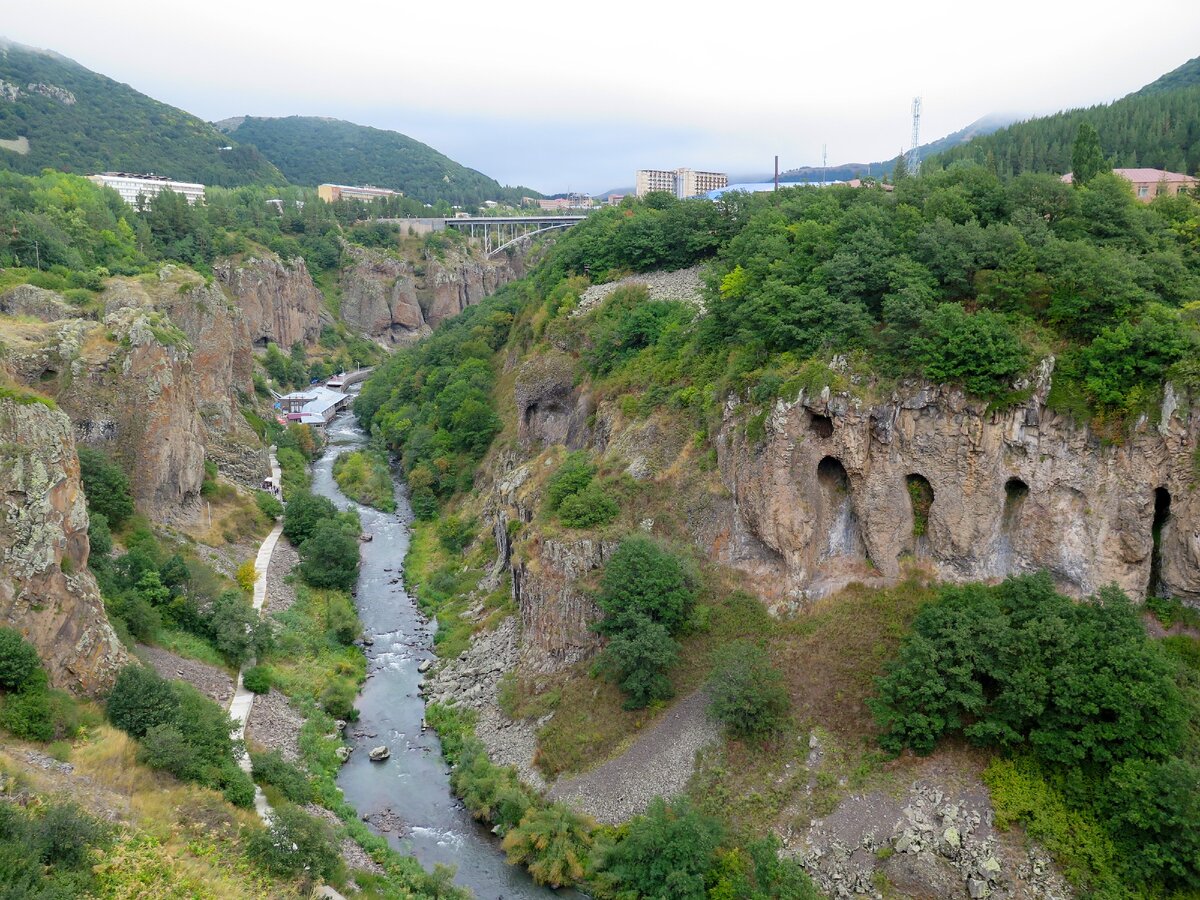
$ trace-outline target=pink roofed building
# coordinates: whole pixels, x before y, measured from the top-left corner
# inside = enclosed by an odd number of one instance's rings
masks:
[[[1138,199],[1143,202],[1149,202],[1155,197],[1161,195],[1175,196],[1182,190],[1194,190],[1200,181],[1195,177],[1153,168],[1114,168],[1112,172],[1130,182]],[[1068,173],[1060,179],[1066,183],[1072,183],[1072,174]]]

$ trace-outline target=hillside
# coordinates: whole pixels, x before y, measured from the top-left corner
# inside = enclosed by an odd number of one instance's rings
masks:
[[[282,174],[251,147],[237,146],[204,121],[48,51],[26,47],[0,38],[0,167],[32,175],[47,167],[82,174],[98,171],[151,172],[182,180],[229,186],[257,183],[283,183]]]
[[[1105,155],[1115,167],[1151,167],[1192,174],[1200,168],[1200,56],[1116,102],[1062,112],[1021,122],[938,155],[931,163],[942,168],[962,158],[986,164],[1002,176],[1033,172],[1063,173],[1070,170],[1072,145],[1080,123],[1087,121],[1097,129]]]
[[[460,164],[431,147],[398,132],[374,128],[331,118],[293,116],[280,118],[261,118],[246,116],[217,124],[240,142],[254,145],[296,184],[315,185],[326,182],[360,185],[367,184],[395,189],[429,204],[441,200],[457,205],[474,206],[486,199],[519,201],[521,196],[541,196],[530,189],[504,187],[488,176]]]

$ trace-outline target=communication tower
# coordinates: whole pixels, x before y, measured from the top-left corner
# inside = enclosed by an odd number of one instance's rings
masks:
[[[918,96],[912,100],[912,126],[911,147],[908,155],[907,166],[909,175],[915,175],[919,173],[920,161],[918,154],[920,123],[922,98]]]

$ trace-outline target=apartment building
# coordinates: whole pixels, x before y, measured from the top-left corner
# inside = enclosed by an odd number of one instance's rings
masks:
[[[660,191],[669,192],[681,199],[697,196],[712,190],[724,189],[728,184],[728,176],[724,173],[701,171],[684,168],[671,170],[637,170],[635,181],[635,192],[637,197],[642,197],[651,192]]]
[[[373,186],[351,186],[332,184],[322,184],[318,186],[319,199],[329,203],[339,200],[360,200],[368,202],[380,198],[404,196],[402,192]]]
[[[204,200],[205,188],[203,184],[174,181],[166,177],[152,174],[137,174],[118,172],[108,172],[86,176],[90,180],[99,185],[110,187],[117,191],[123,200],[131,206],[137,206],[141,197],[147,202],[165,189],[184,196],[190,205]]]

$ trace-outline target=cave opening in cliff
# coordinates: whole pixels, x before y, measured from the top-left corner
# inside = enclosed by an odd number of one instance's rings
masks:
[[[832,436],[833,432],[833,424],[832,419],[828,416],[816,414],[810,414],[810,430],[820,438],[828,438]]]
[[[915,539],[920,539],[925,536],[928,528],[929,514],[935,498],[933,487],[927,479],[918,473],[911,473],[906,478],[906,487],[910,502],[912,517],[912,534]]]
[[[1168,523],[1170,516],[1171,497],[1169,491],[1164,487],[1159,486],[1154,493],[1154,516],[1152,526],[1152,546],[1150,579],[1148,585],[1148,596],[1168,596],[1165,586],[1162,582],[1162,567],[1161,552],[1164,530]]]
[[[827,558],[838,557],[856,557],[865,559],[866,555],[851,491],[849,477],[842,463],[831,455],[821,458],[817,468],[817,478],[824,502],[824,521],[828,531],[828,539],[822,555]]]
[[[996,549],[995,565],[997,575],[1004,577],[1014,572],[1014,555],[1013,551],[1014,537],[1017,533],[1021,510],[1029,494],[1029,486],[1018,477],[1010,477],[1004,485],[1005,496]]]

